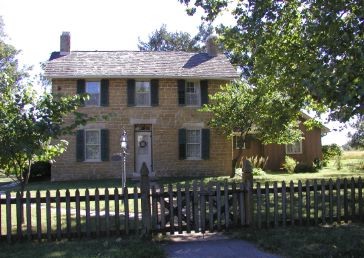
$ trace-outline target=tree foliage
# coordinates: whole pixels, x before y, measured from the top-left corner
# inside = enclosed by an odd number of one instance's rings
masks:
[[[220,25],[217,31],[233,63],[241,68],[242,75],[250,84],[260,88],[268,87],[288,95],[295,103],[295,111],[304,108],[309,108],[321,112],[327,108],[331,109],[330,118],[344,122],[349,120],[352,116],[363,114],[364,78],[364,10],[361,0],[318,1],[306,0],[294,0],[290,1],[270,0],[256,1],[258,0],[240,1],[216,0],[178,0],[187,5],[189,14],[194,14],[197,8],[202,8],[204,12],[203,20],[211,22],[221,13],[229,13],[234,21],[232,26]]]
[[[207,37],[212,34],[214,28],[210,25],[201,24],[199,27],[199,32],[194,36],[186,32],[179,31],[175,32],[168,32],[167,27],[164,23],[160,28],[155,30],[152,34],[150,34],[147,41],[143,41],[139,38],[138,48],[142,51],[177,51],[198,52],[203,51]]]
[[[348,144],[351,148],[358,149],[363,149],[364,147],[364,116],[360,116],[356,121],[357,122],[352,123],[352,127],[356,130],[355,131],[354,133],[349,133],[348,136],[350,139],[348,143]]]
[[[7,175],[14,175],[21,183],[23,189],[27,182],[31,165],[33,161],[40,160],[51,160],[64,151],[68,143],[60,139],[63,135],[71,133],[76,126],[86,123],[89,118],[87,116],[76,111],[81,102],[86,96],[56,97],[49,93],[44,92],[40,97],[32,88],[32,82],[29,78],[26,72],[18,67],[17,52],[14,47],[5,42],[5,37],[0,38],[0,75],[1,82],[0,101],[0,169]],[[4,27],[0,27],[2,32]],[[71,118],[73,113],[74,119]]]

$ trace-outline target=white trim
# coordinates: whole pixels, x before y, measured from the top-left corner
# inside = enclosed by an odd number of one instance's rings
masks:
[[[201,107],[201,94],[200,81],[198,80],[186,80],[185,83],[185,107]],[[193,83],[193,85],[195,92],[193,94],[197,96],[197,104],[192,104],[194,105],[188,104],[187,103],[187,95],[189,94],[193,95],[192,94],[187,92],[188,83]]]
[[[240,149],[238,146],[237,140],[240,135],[238,136],[239,135],[234,135],[233,137],[233,141],[235,141],[235,149],[239,149],[238,150]],[[246,143],[244,140],[244,145],[242,149],[245,150],[246,148]]]
[[[293,155],[297,154],[301,154],[303,153],[302,144],[302,140],[299,140],[300,148],[301,149],[297,152],[290,152],[287,150],[287,146],[289,145],[293,145],[295,143],[290,144],[285,144],[285,150],[286,154]],[[294,142],[296,143],[298,142]]]
[[[84,129],[84,146],[85,160],[83,161],[88,162],[101,162],[101,129]],[[86,149],[86,145],[87,145],[86,141],[86,137],[87,131],[97,131],[99,135],[99,155],[98,159],[87,159],[86,152],[87,154]]]
[[[202,129],[200,128],[186,128],[186,160],[202,160]],[[200,137],[200,142],[198,143],[188,143],[187,141],[187,137],[188,131],[199,131]],[[195,145],[199,144],[199,157],[188,157],[187,146],[189,144],[195,144]]]

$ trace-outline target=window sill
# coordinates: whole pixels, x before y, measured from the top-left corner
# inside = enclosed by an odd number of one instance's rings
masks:
[[[185,160],[198,161],[202,160],[202,158],[192,157],[188,157],[190,158],[186,158]]]
[[[103,161],[99,160],[86,160],[82,162],[86,163],[100,163]]]
[[[299,155],[304,153],[301,152],[297,152],[299,153],[285,153],[288,155]]]

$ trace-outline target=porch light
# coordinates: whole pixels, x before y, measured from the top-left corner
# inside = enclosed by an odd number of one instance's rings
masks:
[[[126,165],[127,147],[128,147],[127,140],[127,134],[124,128],[123,128],[121,132],[120,141],[121,152],[122,158],[122,178],[122,187],[125,188],[126,184]]]

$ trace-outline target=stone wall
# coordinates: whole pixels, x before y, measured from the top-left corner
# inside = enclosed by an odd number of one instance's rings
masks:
[[[177,79],[159,79],[159,106],[153,107],[127,107],[127,79],[109,79],[109,107],[81,107],[79,111],[98,117],[97,120],[81,128],[109,129],[109,150],[110,156],[120,152],[119,140],[121,128],[125,128],[128,134],[129,154],[127,161],[127,171],[129,177],[133,176],[135,171],[134,146],[134,124],[152,124],[152,151],[153,167],[155,176],[160,177],[215,175],[228,175],[231,170],[232,147],[230,141],[219,135],[214,130],[210,130],[210,160],[179,160],[178,151],[178,129],[187,127],[192,124],[198,124],[204,128],[208,128],[207,122],[210,114],[199,112],[197,107],[178,106],[177,93]],[[69,142],[67,151],[57,159],[52,168],[52,181],[83,179],[116,178],[121,178],[121,169],[120,162],[115,161],[99,162],[76,162],[76,151],[75,135],[65,137]],[[53,94],[59,93],[69,95],[76,94],[77,79],[52,79]],[[220,85],[227,82],[214,80],[208,80],[208,93],[212,94],[218,90]],[[109,116],[107,120],[102,119],[105,115]]]

